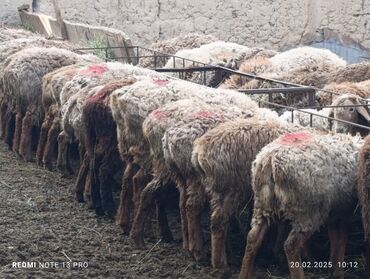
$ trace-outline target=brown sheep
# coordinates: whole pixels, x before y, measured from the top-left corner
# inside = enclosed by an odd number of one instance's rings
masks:
[[[370,270],[370,135],[365,138],[364,143],[360,150],[359,155],[359,159],[357,177],[357,195],[359,199],[359,203],[361,208],[362,222],[364,231],[366,246],[366,268],[368,273]]]
[[[278,119],[260,120],[254,117],[247,119],[239,119],[226,122],[209,131],[195,141],[192,154],[192,163],[201,176],[210,199],[211,209],[211,228],[212,262],[213,267],[223,269],[227,267],[226,246],[226,242],[230,221],[232,217],[237,217],[240,212],[244,211],[248,215],[250,214],[252,205],[251,170],[252,163],[259,151],[266,145],[271,142],[284,133],[296,130],[294,126],[282,121]]]
[[[32,160],[32,146],[35,140],[37,141],[40,126],[44,114],[41,103],[41,80],[44,75],[58,68],[79,62],[84,61],[84,57],[63,49],[51,48],[31,48],[20,51],[9,57],[5,63],[4,74],[4,92],[8,97],[8,105],[13,111],[13,115],[16,114],[15,119],[14,138],[12,147],[14,151],[23,157],[27,161]]]
[[[91,178],[91,196],[96,211],[103,211],[109,216],[114,216],[116,211],[114,204],[112,193],[113,175],[122,168],[122,162],[118,150],[117,143],[116,124],[112,116],[110,108],[108,104],[110,94],[115,90],[132,84],[136,81],[133,77],[121,80],[113,81],[107,84],[95,94],[87,98],[82,110],[82,121],[84,132],[84,139],[86,151],[86,155],[89,159],[89,166]],[[76,189],[76,197],[79,201],[83,200],[83,188]]]
[[[254,197],[253,217],[251,224],[252,228],[248,234],[242,268],[239,278],[252,278],[254,261],[271,221],[276,220],[280,222],[287,221],[291,226],[291,230],[284,244],[285,253],[288,261],[291,278],[305,278],[301,262],[301,252],[306,242],[312,235],[316,231],[326,224],[328,225],[331,250],[330,259],[334,272],[333,276],[337,278],[344,278],[344,272],[337,263],[343,262],[348,231],[347,229],[357,203],[355,190],[356,186],[356,173],[358,165],[358,153],[363,142],[360,137],[354,137],[342,134],[328,135],[322,135],[306,132],[284,134],[266,146],[260,151],[252,165],[252,186]]]

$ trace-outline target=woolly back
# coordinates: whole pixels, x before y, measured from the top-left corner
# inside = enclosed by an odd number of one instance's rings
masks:
[[[193,148],[193,144],[195,140],[204,134],[207,130],[211,129],[224,122],[235,118],[242,117],[242,113],[240,109],[236,107],[225,105],[221,105],[217,106],[213,105],[209,105],[207,109],[191,113],[166,130],[162,140],[164,156],[167,164],[173,169],[177,169],[183,178],[192,176],[197,174],[196,173],[191,163],[191,156]]]
[[[370,79],[370,62],[366,61],[364,62],[354,64],[350,64],[343,68],[340,68],[332,72],[329,77],[328,76],[330,82],[334,82],[339,83],[347,81],[352,82],[359,82],[361,81]]]

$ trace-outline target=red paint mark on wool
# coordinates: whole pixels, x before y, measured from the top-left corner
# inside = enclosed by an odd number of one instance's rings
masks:
[[[165,86],[170,82],[169,80],[157,79],[153,79],[153,83],[159,86]]]
[[[210,111],[199,111],[201,112],[197,112],[193,114],[194,117],[199,118],[210,118],[220,116],[220,115],[221,114]]]
[[[109,96],[109,92],[104,91],[100,91],[100,92],[87,98],[86,101],[88,103],[93,103],[100,102],[104,101],[105,98]]]
[[[155,119],[160,120],[164,118],[166,118],[166,114],[162,111],[159,109],[155,109],[157,110],[154,110],[151,114]]]
[[[300,133],[289,133],[285,134],[279,138],[277,142],[280,144],[284,145],[297,146],[301,146],[311,141],[312,137],[312,135],[308,133],[302,132]]]
[[[86,75],[99,76],[103,74],[103,73],[107,71],[107,67],[105,65],[101,64],[99,64],[95,65],[89,66],[83,70],[80,71],[80,74]]]

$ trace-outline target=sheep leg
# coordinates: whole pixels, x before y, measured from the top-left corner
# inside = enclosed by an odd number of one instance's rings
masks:
[[[7,103],[3,100],[2,100],[0,108],[0,138],[3,139],[5,138],[6,122],[7,107]]]
[[[139,205],[137,209],[130,233],[130,238],[135,242],[136,246],[141,248],[144,247],[144,235],[145,225],[148,218],[154,205],[155,198],[155,194],[160,187],[161,181],[157,180],[158,179],[154,179],[148,183],[141,193]]]
[[[187,193],[186,206],[186,212],[188,224],[189,242],[189,250],[191,254],[192,254],[196,261],[202,260],[205,256],[205,252],[203,249],[203,237],[201,229],[201,215],[205,205],[206,196],[205,193],[204,188],[199,181],[192,179],[188,179],[187,184],[187,188],[186,195]]]
[[[133,180],[133,191],[134,211],[134,217],[136,214],[136,210],[137,212],[140,202],[140,196],[144,188],[151,180],[151,175],[148,175],[144,169],[143,168],[139,168],[141,169],[134,175]]]
[[[229,226],[229,221],[228,214],[226,214],[225,210],[222,206],[218,206],[214,209],[212,209],[211,222],[211,230],[212,264],[213,268],[218,269],[223,269],[227,268],[228,263],[227,262],[226,245],[227,237],[227,233]]]
[[[8,146],[10,150],[12,149],[13,139],[14,134],[15,130],[15,117],[13,113],[9,112],[8,112],[6,116],[5,123],[5,129],[4,134],[5,142]]]
[[[62,131],[58,136],[58,152],[57,167],[61,172],[64,176],[68,176],[67,165],[68,149],[68,142],[65,133]]]
[[[22,117],[21,113],[18,112],[16,115],[15,120],[15,124],[13,140],[12,147],[13,153],[14,151],[17,155],[18,154],[20,141],[20,140],[22,128]]]
[[[32,142],[31,144],[32,136],[32,117],[30,112],[26,112],[24,119],[23,117],[21,132],[19,147],[19,153],[22,157],[27,162],[32,160]]]
[[[304,272],[302,267],[301,258],[301,250],[303,249],[305,242],[308,238],[310,234],[306,232],[306,233],[296,231],[292,230],[289,234],[287,239],[284,244],[284,248],[288,262],[290,274],[291,279],[305,279]]]
[[[120,201],[116,219],[116,224],[122,227],[124,233],[127,234],[130,232],[130,217],[132,212],[131,210],[133,207],[133,191],[132,180],[133,176],[137,173],[139,169],[138,165],[131,163],[133,162],[128,162],[125,169],[123,176],[121,193],[120,194]]]
[[[254,264],[256,256],[261,245],[263,241],[265,235],[268,229],[268,225],[267,221],[263,217],[263,219],[256,222],[252,225],[252,227],[247,236],[247,241],[245,249],[245,253],[243,259],[241,270],[239,275],[239,279],[251,279],[253,275]]]
[[[190,251],[189,248],[189,242],[188,223],[186,211],[186,194],[185,185],[180,185],[182,186],[177,187],[179,191],[179,205],[181,220],[182,231],[182,235],[183,249],[186,251]]]
[[[344,261],[346,242],[347,244],[348,230],[348,223],[341,221],[343,222],[333,223],[329,224],[328,229],[331,249],[330,250],[330,260],[333,264],[333,271],[332,278],[344,278],[344,271],[340,268],[338,263]]]
[[[43,164],[47,169],[51,170],[52,168],[52,158],[54,147],[58,145],[58,136],[60,132],[60,124],[58,119],[58,121],[54,120],[48,132],[42,159]]]
[[[83,158],[80,167],[76,181],[75,189],[75,193],[76,199],[78,202],[83,202],[84,200],[84,193],[86,178],[87,175],[89,170],[89,159],[87,154],[86,154],[81,158]]]
[[[283,251],[285,235],[286,235],[286,230],[287,226],[286,222],[282,221],[281,221],[276,224],[276,237],[274,241],[273,248],[273,253],[275,258],[280,264],[281,265],[286,264],[285,258],[282,252]]]
[[[51,127],[51,122],[49,117],[47,115],[41,127],[40,135],[36,153],[36,158],[37,164],[41,166],[42,164],[43,155],[45,150],[45,146],[47,141],[48,135],[48,133]]]
[[[71,150],[71,145],[67,145],[66,156],[65,163],[66,161],[66,169],[68,174],[73,175],[74,173],[73,168],[71,166],[70,162],[71,162],[70,158]]]
[[[165,204],[166,204],[165,200],[163,197],[156,200],[157,214],[159,230],[160,230],[161,238],[163,242],[169,242],[173,241],[173,237],[170,229],[168,223]]]
[[[90,161],[90,167],[89,167],[91,178],[90,176],[91,182],[91,197],[93,208],[94,208],[97,215],[100,216],[104,215],[104,212],[102,207],[100,191],[100,180],[98,174],[99,167],[100,160],[97,160],[97,158],[92,158]],[[92,155],[97,157],[97,154]]]
[[[365,243],[365,257],[366,263],[365,261],[366,267],[365,265],[366,274],[368,274],[368,278],[366,279],[370,279],[370,242],[368,239]]]

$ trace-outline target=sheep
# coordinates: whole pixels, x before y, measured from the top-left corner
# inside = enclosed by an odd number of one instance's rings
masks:
[[[184,188],[186,199],[183,203],[186,208],[186,217],[187,227],[188,241],[188,246],[187,250],[191,253],[196,260],[202,259],[204,255],[201,230],[200,225],[200,220],[201,214],[207,200],[204,186],[201,182],[200,177],[194,168],[191,162],[191,155],[194,141],[209,130],[226,121],[241,117],[252,117],[247,115],[239,114],[234,111],[230,111],[230,105],[220,113],[210,111],[210,113],[204,112],[198,113],[191,117],[186,118],[167,129],[163,137],[163,150],[165,161],[169,168],[171,173],[177,178],[177,182],[180,187]],[[277,119],[277,114],[269,110],[262,109],[254,112],[256,117]]]
[[[347,234],[346,228],[356,206],[355,184],[358,159],[358,153],[362,144],[361,138],[342,134],[328,135],[322,135],[306,132],[286,133],[263,148],[257,156],[252,165],[252,186],[254,197],[253,215],[251,225],[252,227],[248,234],[243,262],[239,278],[252,278],[254,260],[271,220],[289,221],[292,228],[285,242],[284,247],[288,262],[291,278],[304,278],[303,270],[301,266],[301,250],[308,238],[323,225],[328,224],[329,235],[331,243],[330,261],[334,264],[334,277],[345,278],[337,263],[344,260],[345,247]],[[299,265],[291,266],[291,262]]]
[[[147,141],[143,138],[142,127],[142,123],[149,113],[166,103],[186,98],[192,98],[204,100],[214,98],[218,98],[219,102],[225,101],[231,104],[239,104],[239,106],[244,106],[245,111],[253,111],[257,109],[257,105],[246,96],[229,90],[220,91],[177,80],[155,79],[143,79],[132,85],[116,91],[112,94],[110,103],[114,118],[117,123],[117,127],[119,142],[121,156],[127,156],[135,159],[127,166],[127,173],[134,174],[128,171],[135,164],[140,165],[141,169],[135,176],[134,191],[136,194],[133,200],[137,201],[138,196],[145,181],[151,179],[148,175],[151,171],[151,166],[148,162],[147,154],[149,153],[149,149]],[[130,228],[129,212],[123,212],[124,208],[120,206],[117,217],[117,224],[121,225],[125,232],[128,232]],[[130,198],[124,191],[121,191],[121,198],[125,197]],[[129,203],[121,200],[121,204],[125,204]]]
[[[217,41],[207,44],[203,45],[198,48],[188,49],[184,49],[176,52],[175,56],[203,63],[204,64],[212,64],[225,63],[233,58],[237,58],[243,55],[249,54],[251,52],[251,48],[233,43],[229,42]],[[181,58],[175,58],[175,60],[169,59],[164,67],[165,68],[176,68],[189,67],[193,65],[193,62],[185,60],[185,66]]]
[[[259,57],[245,61],[240,67],[240,71],[257,75],[269,79],[281,80],[302,85],[321,87],[327,83],[327,74],[338,69],[342,69],[346,66],[346,62],[333,53],[328,50],[309,47],[298,47],[275,55],[271,57]],[[266,87],[281,87],[271,82],[241,77],[232,76],[230,80],[226,80],[223,87],[228,88],[248,89]],[[288,104],[306,102],[301,95],[295,96],[288,94],[283,100],[283,104]],[[257,96],[252,98],[259,101],[262,96]]]
[[[355,105],[355,107],[343,107],[331,108],[329,115],[329,117],[333,117],[336,119],[343,120],[365,126],[369,126],[370,120],[370,113],[369,106],[366,100],[356,95],[348,94],[344,94],[335,99],[332,105],[335,106],[348,106]],[[359,133],[364,136],[368,134],[369,130],[361,128],[342,122],[334,121],[333,130],[338,133],[349,133],[353,135]]]
[[[109,62],[94,65],[90,65],[85,68],[82,68],[73,78],[64,85],[62,90],[60,93],[60,103],[62,115],[62,129],[69,127],[68,131],[65,130],[60,133],[58,137],[58,155],[57,166],[64,174],[69,169],[66,158],[67,158],[67,150],[66,146],[70,143],[78,141],[79,136],[74,133],[80,129],[74,130],[74,127],[81,127],[81,112],[80,107],[75,107],[76,104],[75,99],[71,101],[71,96],[78,94],[83,87],[85,93],[89,92],[85,90],[111,81],[121,79],[131,75],[139,74],[143,74],[155,76],[161,76],[159,73],[127,64],[124,64],[116,62]],[[81,101],[86,97],[86,94],[82,94]],[[72,112],[74,116],[70,117]]]
[[[259,48],[251,48],[233,43],[220,41],[219,41],[208,44],[200,46],[202,47],[191,49],[184,49],[176,53],[176,58],[170,58],[167,62],[164,68],[180,68],[197,66],[201,66],[204,64],[208,65],[208,64],[217,66],[218,65],[234,69],[237,67],[241,60],[245,59],[263,50]],[[186,79],[196,83],[206,85],[212,87],[218,87],[217,81],[220,82],[218,79],[218,73],[207,72],[203,73],[198,71],[194,73],[187,73]],[[225,78],[229,75],[221,77]],[[186,58],[184,60],[180,58]]]
[[[343,122],[328,119],[327,117],[329,117],[365,126],[368,126],[370,122],[370,113],[368,104],[366,100],[356,95],[350,94],[344,94],[335,99],[330,108],[323,108],[322,110],[310,109],[301,109],[301,111],[294,110],[293,115],[293,123],[306,127],[310,126],[315,129],[324,132],[328,132],[333,131],[337,133],[349,133],[354,136],[358,133],[364,135],[368,134],[368,130]],[[287,122],[292,122],[292,111],[285,111],[279,118]],[[345,107],[339,107],[341,106],[347,106]],[[349,106],[353,105],[353,107]]]
[[[0,101],[1,105],[0,114],[0,137],[3,138],[5,137],[5,117],[7,106],[7,100],[3,99],[5,94],[2,91],[3,86],[2,83],[3,77],[2,79],[3,73],[3,64],[6,59],[13,54],[25,48],[36,47],[57,47],[67,49],[72,49],[72,46],[64,42],[58,41],[54,41],[41,38],[25,38],[21,39],[17,39],[4,42],[0,44]]]
[[[110,94],[115,90],[122,87],[133,84],[136,80],[133,78],[113,81],[107,84],[95,94],[87,98],[82,109],[82,122],[84,134],[84,140],[86,151],[85,156],[90,157],[91,187],[94,201],[92,202],[98,210],[105,209],[108,216],[114,216],[116,211],[114,204],[112,193],[112,179],[114,174],[120,169],[122,169],[122,162],[118,153],[117,144],[116,125],[113,119],[108,103]],[[79,202],[83,200],[83,188],[76,188],[76,197]],[[101,198],[101,205],[99,204]],[[97,192],[95,189],[98,187]]]
[[[357,195],[361,209],[361,214],[364,233],[366,245],[366,268],[368,272],[370,268],[370,242],[369,238],[370,234],[370,222],[369,224],[370,216],[370,207],[369,200],[370,202],[369,170],[370,146],[370,136],[368,136],[364,139],[364,143],[360,150],[359,155],[358,169],[357,176],[357,186],[356,184]]]
[[[80,68],[88,66],[84,64],[74,64],[69,66],[63,67],[45,75],[42,81],[42,101],[45,114],[44,120],[41,126],[39,141],[36,153],[36,159],[38,164],[43,165],[50,170],[52,169],[52,152],[55,146],[57,146],[57,137],[60,131],[60,117],[59,113],[60,101],[60,94],[63,86],[75,76],[82,69]]]
[[[59,136],[58,166],[65,171],[68,165],[66,161],[67,155],[67,151],[66,145],[75,142],[79,142],[80,146],[80,156],[83,161],[80,167],[76,184],[76,198],[81,201],[81,190],[86,183],[91,182],[92,205],[98,215],[106,213],[111,217],[115,214],[115,210],[113,200],[109,197],[110,190],[105,177],[108,170],[103,169],[104,165],[100,168],[101,164],[105,164],[108,158],[94,158],[98,161],[90,161],[93,159],[92,155],[96,155],[91,147],[87,153],[83,154],[85,149],[92,145],[94,146],[98,143],[91,143],[86,133],[91,133],[93,128],[86,126],[89,120],[87,118],[83,119],[83,112],[85,105],[88,105],[88,109],[94,109],[94,103],[86,102],[87,99],[95,100],[96,94],[103,94],[102,90],[107,90],[101,86],[110,82],[128,78],[138,74],[143,74],[157,78],[163,76],[158,73],[150,70],[140,68],[126,64],[114,63],[108,63],[99,65],[91,66],[82,71],[64,86],[61,95],[61,103],[62,127],[63,131]],[[89,166],[90,176],[99,170],[103,171],[100,185],[95,179],[95,177],[86,177],[86,166]],[[89,76],[85,70],[100,69],[96,75]],[[81,80],[87,83],[82,88],[78,89],[81,84]],[[104,138],[100,135],[98,135],[104,143],[109,137]],[[134,83],[126,80],[127,85]],[[92,117],[88,112],[85,116]],[[102,195],[102,200],[100,198],[100,192]]]
[[[163,135],[168,128],[174,125],[179,121],[184,118],[197,113],[208,112],[210,113],[224,110],[225,103],[221,102],[216,99],[192,100],[186,99],[169,103],[151,112],[142,124],[143,128],[144,138],[146,138],[151,152],[146,155],[147,160],[153,161],[152,163],[154,176],[151,182],[145,188],[140,198],[139,207],[137,211],[130,235],[138,246],[143,246],[143,233],[145,221],[150,212],[150,205],[153,201],[154,197],[150,195],[159,196],[159,192],[165,192],[167,187],[172,186],[175,178],[171,179],[169,171],[165,164],[162,149],[162,139]],[[185,222],[184,194],[184,190],[181,184],[178,188],[180,195],[180,209],[182,222]],[[187,249],[187,243],[186,224],[182,223],[183,233],[183,243],[184,249]],[[226,109],[242,115],[244,113],[237,107],[230,106]],[[250,115],[248,111],[246,115]],[[164,235],[170,235],[168,233]]]
[[[21,38],[25,38],[40,37],[39,35],[23,29],[7,28],[3,28],[0,28],[0,42],[2,42],[17,39]]]
[[[334,110],[329,108],[325,108],[321,110],[311,109],[301,109],[301,111],[294,110],[293,115],[291,111],[285,111],[280,117],[281,120],[292,123],[298,124],[302,126],[307,127],[311,126],[311,116],[312,115],[312,124],[312,128],[316,129],[320,131],[326,132],[330,131],[330,124],[329,119],[325,117],[334,116],[330,114]],[[325,116],[324,117],[316,116],[318,115]],[[293,121],[291,120],[293,116]],[[311,114],[318,114],[314,115]]]
[[[327,85],[319,91],[316,95],[316,99],[319,104],[323,106],[328,105],[334,101],[337,97],[343,94],[353,94],[365,99],[370,97],[370,78],[369,80],[365,80],[361,82],[349,82],[335,83],[331,83]]]
[[[14,138],[12,146],[13,150],[20,155],[27,161],[31,160],[32,134],[37,134],[43,114],[41,103],[41,80],[44,75],[58,68],[89,59],[85,57],[63,49],[53,48],[36,48],[25,49],[18,52],[8,58],[5,62],[4,75],[3,77],[4,89],[8,102],[8,107],[16,113]]]
[[[163,54],[172,55],[180,50],[185,49],[191,49],[200,47],[202,45],[217,41],[217,38],[211,35],[207,35],[195,33],[192,33],[166,40],[153,43],[150,47],[151,50],[157,51]],[[158,58],[151,57],[155,54],[149,50],[144,50],[139,54],[142,56],[152,56],[150,57],[144,57],[139,59],[139,66],[146,68],[159,68],[164,66],[168,57],[156,57]],[[156,59],[156,62],[153,60]]]
[[[369,61],[365,61],[360,63],[350,64],[343,68],[340,68],[334,71],[330,72],[330,75],[328,75],[328,83],[332,83],[353,82],[359,82],[370,79],[370,63]]]
[[[252,192],[250,177],[251,177],[250,171],[252,163],[261,148],[271,142],[284,133],[297,130],[298,128],[276,118],[264,119],[260,119],[254,117],[246,119],[238,119],[226,122],[208,131],[201,137],[195,140],[192,153],[192,164],[201,177],[209,197],[211,206],[211,230],[212,252],[212,264],[214,268],[224,269],[227,265],[226,250],[225,246],[227,235],[228,226],[232,217],[237,215],[243,210],[247,212],[251,210],[245,210],[246,204],[251,204]]]

